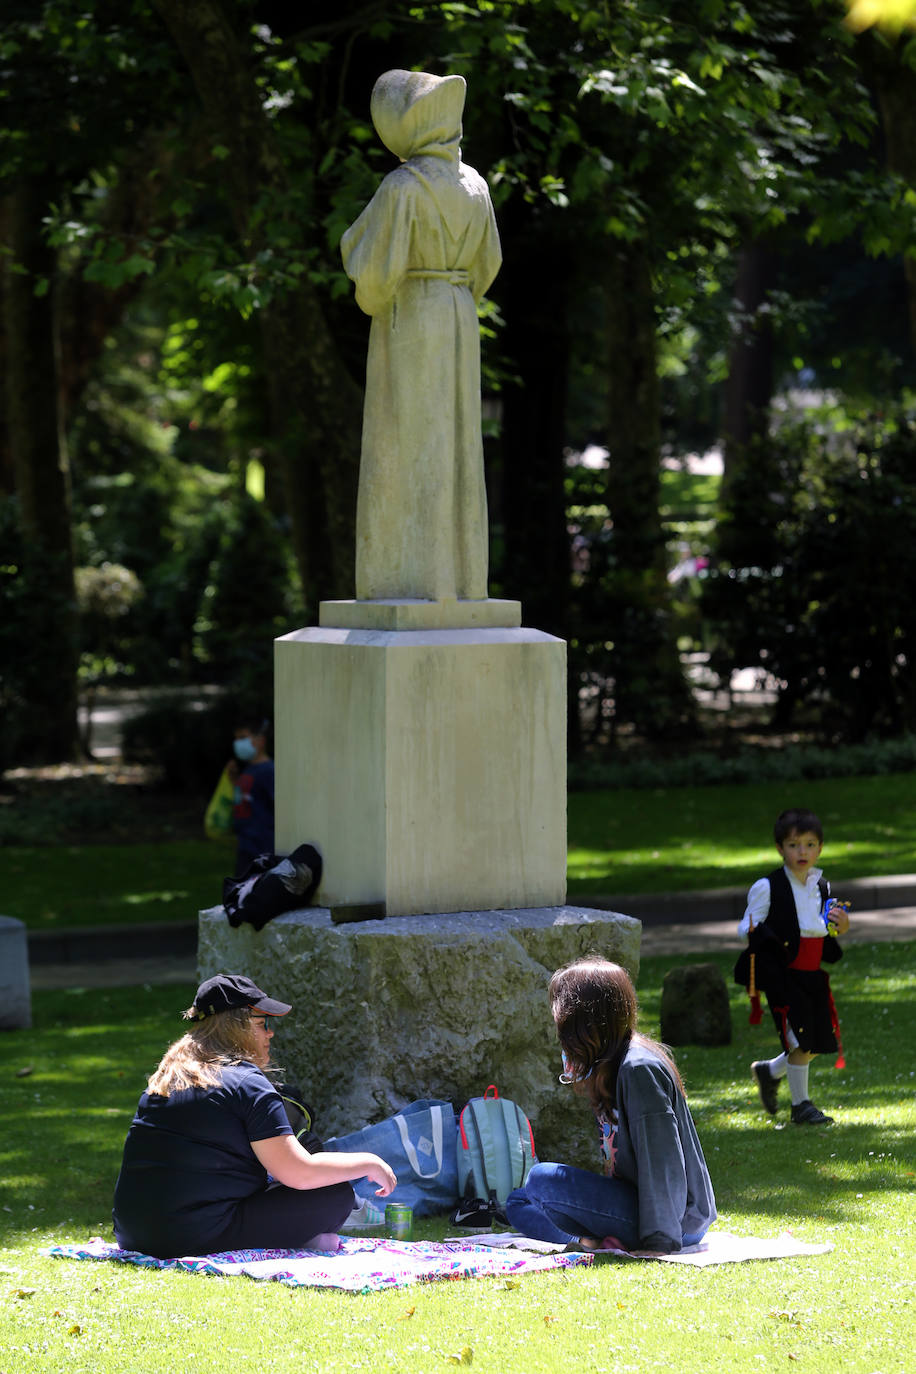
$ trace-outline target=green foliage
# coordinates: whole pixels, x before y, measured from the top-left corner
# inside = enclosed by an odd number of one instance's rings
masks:
[[[30,798],[26,801],[14,788],[6,795],[0,813],[0,847],[56,846],[65,844],[77,836],[96,835],[101,844],[110,839],[123,815],[123,799],[111,788],[90,793],[82,788],[78,794],[59,784],[56,789],[39,801]],[[26,875],[33,858],[29,857],[22,862],[11,856],[12,891],[9,898],[23,909],[20,881],[27,883],[30,896],[26,901],[35,916],[38,902],[47,902],[48,910],[56,910],[56,899],[50,895],[56,886],[55,876],[49,875],[43,862],[37,868],[40,881],[48,884],[45,896],[35,890]],[[93,903],[99,894],[93,893]]]
[[[705,585],[703,606],[717,643],[711,662],[727,670],[734,662],[762,667],[780,682],[781,721],[809,709],[826,739],[863,740],[869,733],[893,735],[916,728],[916,705],[912,668],[916,658],[916,609],[910,591],[916,577],[916,549],[912,536],[916,514],[916,433],[911,415],[901,412],[838,429],[804,422],[766,440],[756,461],[744,464],[730,494],[729,519],[720,529],[721,561]]]
[[[263,451],[256,444],[266,422],[247,329],[217,315],[185,316],[163,330],[150,307],[127,316],[118,333],[119,347],[107,350],[73,434],[74,504],[78,554],[94,579],[109,562],[127,565],[142,583],[143,595],[127,616],[105,625],[85,625],[95,632],[85,648],[108,656],[140,680],[157,682],[217,674],[230,685],[236,670],[248,674],[247,652],[233,656],[232,645],[288,629],[294,575],[288,559],[286,530],[262,508],[258,512],[239,491],[251,462]],[[232,542],[238,540],[244,573],[231,580]],[[263,650],[258,653],[258,671],[263,678]]]
[[[195,622],[195,655],[211,678],[232,684],[235,692],[252,700],[271,701],[273,688],[273,639],[293,628],[291,589],[294,573],[274,520],[262,505],[244,495],[224,508],[219,544],[211,564]]]
[[[576,791],[610,788],[648,788],[699,787],[724,784],[791,783],[808,780],[916,772],[916,736],[906,735],[891,739],[872,739],[864,743],[829,747],[793,744],[789,748],[745,747],[722,754],[697,748],[681,755],[669,754],[665,757],[653,757],[645,751],[619,755],[609,760],[587,758],[574,762],[569,769],[569,786]]]
[[[617,438],[618,416],[607,418],[607,308],[627,308],[596,291],[611,245],[640,246],[649,261],[663,385],[664,440],[677,452],[714,438],[729,327],[730,256],[752,227],[791,246],[806,236],[813,257],[840,239],[871,254],[895,255],[913,241],[913,189],[879,171],[874,146],[875,108],[859,72],[855,43],[836,6],[794,7],[777,0],[739,6],[704,0],[599,5],[570,0],[482,0],[478,3],[314,3],[303,26],[278,11],[229,0],[222,8],[241,46],[271,138],[270,174],[261,177],[239,233],[233,131],[203,121],[199,96],[155,3],[86,6],[73,0],[14,1],[0,37],[0,177],[9,188],[40,178],[48,206],[40,228],[57,250],[66,362],[77,363],[107,334],[103,363],[80,391],[71,425],[78,562],[91,568],[120,563],[139,578],[145,593],[130,614],[84,643],[83,678],[131,673],[143,680],[227,673],[260,692],[264,656],[247,657],[240,647],[256,622],[225,548],[230,489],[242,490],[252,460],[266,466],[272,568],[262,618],[267,637],[291,622],[286,519],[270,457],[285,419],[268,416],[259,325],[272,304],[309,286],[355,376],[362,374],[365,341],[339,260],[339,240],[391,164],[366,118],[370,83],[389,64],[468,75],[465,156],[489,175],[509,256],[533,242],[534,275],[561,262],[569,277],[556,337],[574,336],[569,411],[554,424],[554,478],[564,442]],[[602,515],[595,520],[593,577],[578,571],[571,617],[572,666],[599,701],[598,722],[635,720],[664,734],[681,729],[690,711],[672,647],[677,636],[698,634],[694,606],[670,603],[663,581],[640,566],[615,567],[613,537]],[[800,358],[824,291],[801,272],[767,303]],[[483,326],[487,388],[513,386],[521,366],[507,351],[499,280]],[[885,390],[899,382],[902,348],[896,339],[879,366]],[[874,729],[910,718],[910,702],[875,707]],[[507,489],[493,552],[509,546],[514,493]],[[848,705],[839,705],[831,730],[867,730]],[[874,350],[854,342],[859,379],[875,375]],[[565,587],[555,597],[558,628],[566,618]],[[778,609],[761,593],[767,633]],[[830,340],[836,319],[833,299],[821,337]],[[12,740],[16,709],[0,728]],[[854,294],[874,294],[870,275]],[[116,304],[129,315],[115,332]]]
[[[231,756],[233,734],[240,718],[248,712],[269,717],[270,693],[265,697],[232,697],[220,695],[210,702],[178,702],[172,697],[165,695],[125,721],[122,730],[122,751],[126,761],[154,765],[162,769],[165,784],[179,793],[191,793],[206,798],[212,791],[225,764]]]
[[[47,553],[41,562],[27,558],[17,499],[0,496],[0,773],[15,761],[42,759],[48,725],[34,703],[46,700],[48,683],[56,681],[63,645],[60,637],[69,621],[72,602],[61,589],[49,593],[49,558]],[[39,624],[35,610],[40,607],[43,618]]]
[[[133,666],[122,662],[118,652],[123,644],[123,624],[143,594],[142,585],[132,569],[106,561],[100,566],[79,567],[75,569],[76,596],[80,615],[80,639],[82,648],[79,675],[81,682],[95,683],[130,673]]]

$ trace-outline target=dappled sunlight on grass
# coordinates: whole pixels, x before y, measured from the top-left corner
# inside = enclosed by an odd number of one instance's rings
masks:
[[[775,1119],[764,1114],[748,1069],[753,1060],[777,1053],[776,1034],[767,1015],[760,1026],[749,1025],[746,995],[730,981],[734,955],[704,954],[696,959],[717,964],[727,981],[731,1008],[732,1043],[719,1047],[682,1046],[674,1049],[708,1161],[723,1225],[740,1232],[760,1231],[761,1217],[806,1238],[822,1238],[826,1227],[877,1226],[879,1217],[894,1229],[916,1223],[916,1078],[912,1050],[916,1034],[911,945],[870,944],[849,949],[830,973],[845,1042],[847,1069],[835,1070],[833,1055],[816,1058],[810,1068],[810,1097],[836,1121],[828,1128],[801,1128],[790,1123],[787,1084],[780,1086],[780,1108]],[[688,956],[643,959],[638,986],[645,1030],[657,1035],[661,990],[667,969],[690,961]]]
[[[222,878],[230,871],[235,857],[223,847],[201,840],[140,845],[126,844],[71,846],[59,849],[10,846],[4,849],[4,912],[37,929],[129,923],[135,921],[194,921],[199,910],[221,902]]]
[[[622,789],[572,793],[569,797],[569,890],[634,894],[748,885],[778,864],[779,858],[771,837],[775,816],[788,805],[804,804],[817,811],[825,827],[825,844],[821,862],[831,880],[916,872],[916,791],[908,774],[890,777],[845,779],[789,785],[769,783],[752,788],[733,786],[669,789]]]
[[[833,1243],[833,1252],[776,1263],[728,1265],[702,1271],[679,1265],[621,1262],[500,1282],[464,1281],[360,1296],[44,1258],[39,1247],[98,1234],[110,1238],[111,1197],[124,1139],[145,1075],[181,1027],[178,1011],[194,994],[191,987],[35,993],[33,1030],[0,1036],[0,1109],[4,1122],[0,1163],[6,1304],[0,1304],[0,1338],[8,1364],[20,1374],[67,1368],[83,1374],[166,1374],[230,1363],[268,1373],[290,1365],[338,1374],[385,1369],[426,1372],[449,1367],[455,1351],[472,1350],[472,1367],[507,1374],[552,1374],[562,1366],[598,1372],[679,1369],[690,1374],[799,1366],[814,1374],[850,1369],[895,1374],[906,1369],[912,1334],[912,1275],[916,1262],[914,1159],[912,945],[861,945],[849,950],[832,975],[850,1067],[839,1073],[828,1058],[815,1061],[810,1077],[814,1099],[838,1119],[830,1129],[792,1127],[783,1107],[774,1122],[763,1112],[749,1074],[750,1061],[776,1052],[774,1027],[748,1025],[746,993],[729,982],[732,1041],[721,1047],[682,1046],[675,1049],[716,1191],[720,1229],[766,1238],[788,1230],[802,1240]],[[644,1030],[655,1035],[665,973],[690,956],[644,957],[638,985]],[[446,1217],[418,1221],[416,1237],[438,1239],[452,1231]],[[715,963],[729,981],[734,955],[702,953],[696,960]],[[24,1063],[32,1066],[30,1077],[15,1077]]]

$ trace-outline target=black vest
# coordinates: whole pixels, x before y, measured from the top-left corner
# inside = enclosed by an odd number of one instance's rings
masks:
[[[771,969],[775,975],[779,966],[784,968],[791,964],[797,956],[800,944],[800,934],[796,904],[790,882],[784,868],[780,867],[767,876],[770,886],[770,907],[767,917],[749,933],[747,947],[739,957],[734,970],[735,982],[748,987],[750,971],[750,954],[758,955],[756,977],[759,986],[766,987]],[[834,963],[842,957],[842,951],[835,937],[828,935],[826,929],[821,962]],[[829,885],[823,877],[817,881],[823,902],[829,894]]]

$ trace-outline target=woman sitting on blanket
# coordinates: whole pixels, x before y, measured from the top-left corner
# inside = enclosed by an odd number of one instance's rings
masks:
[[[506,1210],[511,1226],[532,1238],[589,1250],[616,1249],[656,1255],[672,1253],[700,1241],[716,1216],[712,1186],[678,1071],[665,1047],[637,1032],[637,998],[628,973],[617,965],[597,956],[579,960],[555,973],[549,983],[550,1002],[564,1061],[560,1081],[588,1098],[598,1123],[604,1175],[557,1163],[535,1163],[523,1187],[509,1194]]]
[[[282,1099],[264,1072],[269,1067],[273,1019],[288,1013],[291,1006],[266,996],[248,977],[221,974],[202,983],[185,1017],[192,1022],[187,1033],[169,1047],[141,1098],[126,1140],[114,1201],[114,1230],[120,1247],[163,1258],[245,1249],[278,1248],[338,1249],[337,1230],[355,1205],[351,1181],[365,1176],[378,1185],[377,1196],[387,1196],[397,1184],[393,1172],[381,1158],[371,1153],[310,1153],[295,1139]]]

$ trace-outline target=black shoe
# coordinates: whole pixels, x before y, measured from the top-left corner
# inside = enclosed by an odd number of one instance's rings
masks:
[[[810,1100],[806,1099],[800,1103],[792,1106],[791,1113],[791,1119],[794,1124],[819,1125],[827,1125],[834,1124],[834,1118],[826,1115],[817,1108]]]
[[[775,1115],[777,1110],[777,1100],[779,1081],[772,1073],[766,1061],[758,1061],[751,1064],[751,1074],[756,1082],[763,1107],[771,1115]]]
[[[494,1197],[490,1199],[463,1199],[449,1217],[453,1224],[472,1230],[490,1230],[494,1222],[498,1224],[508,1226],[508,1219],[503,1208]]]

